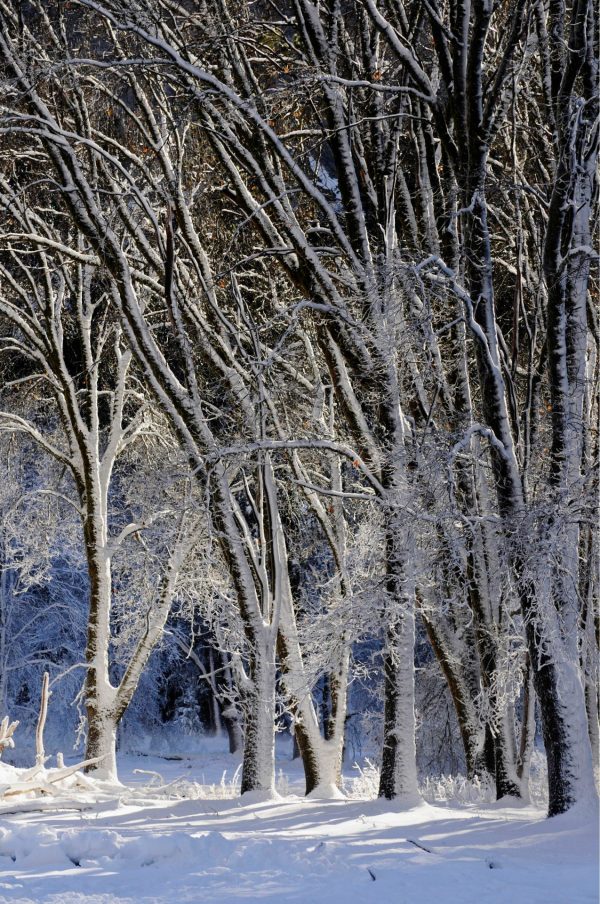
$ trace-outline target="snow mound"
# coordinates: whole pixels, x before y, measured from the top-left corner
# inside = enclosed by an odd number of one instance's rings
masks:
[[[272,789],[256,790],[245,791],[241,796],[241,802],[244,804],[252,804],[276,801],[280,800],[281,798],[278,792],[273,787]]]
[[[120,850],[123,840],[117,832],[109,830],[96,830],[90,829],[78,830],[72,829],[66,831],[55,840],[70,861],[77,866],[90,865],[104,858],[112,859],[117,856]]]
[[[217,832],[197,837],[184,832],[174,832],[159,834],[148,832],[133,838],[126,838],[114,830],[91,829],[70,829],[62,831],[48,827],[24,826],[16,829],[0,828],[0,857],[10,858],[18,867],[65,866],[67,862],[78,867],[84,867],[115,865],[140,867],[149,866],[161,861],[210,862],[227,860],[231,855],[231,845]]]
[[[346,796],[334,783],[321,783],[314,788],[306,797],[312,800],[345,800]]]
[[[83,868],[118,869],[142,868],[168,862],[188,870],[190,863],[209,871],[226,869],[235,873],[262,870],[267,863],[269,870],[303,872],[309,864],[312,869],[329,868],[336,861],[344,846],[325,839],[309,846],[304,842],[287,843],[262,837],[228,839],[219,832],[196,834],[181,831],[161,832],[147,831],[133,837],[127,837],[114,830],[86,828],[61,830],[48,826],[22,826],[14,828],[0,827],[0,861],[8,857],[15,865],[15,869],[33,869],[53,867],[60,870],[72,866]]]

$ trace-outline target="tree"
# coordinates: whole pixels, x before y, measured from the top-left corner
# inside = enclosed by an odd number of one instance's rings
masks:
[[[110,297],[90,256],[70,248],[49,218],[43,220],[27,208],[4,177],[0,186],[3,206],[11,225],[3,231],[0,262],[3,290],[0,312],[11,329],[5,336],[5,345],[20,362],[23,381],[43,387],[37,410],[31,395],[27,417],[6,409],[0,415],[2,429],[27,435],[72,478],[77,501],[70,502],[81,518],[89,584],[89,610],[87,626],[85,695],[88,721],[86,760],[98,760],[94,770],[115,777],[115,729],[133,694],[142,669],[161,634],[173,597],[177,575],[191,543],[183,512],[172,549],[165,556],[158,600],[148,606],[146,628],[141,632],[118,686],[112,685],[110,656],[113,589],[113,559],[128,538],[147,527],[160,512],[129,522],[111,514],[115,466],[131,444],[149,427],[147,402],[136,393],[130,374],[131,352],[124,348],[121,329],[112,317]],[[53,406],[49,409],[43,392],[49,391]],[[69,503],[69,489],[60,496]]]

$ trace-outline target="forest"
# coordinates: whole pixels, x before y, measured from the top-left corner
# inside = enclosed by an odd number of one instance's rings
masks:
[[[228,806],[260,805],[284,797],[289,766],[298,802],[352,800],[350,773],[377,814],[415,812],[434,803],[432,788],[462,789],[459,804],[535,816],[541,834],[578,824],[597,807],[600,759],[598,466],[599,462],[598,159],[599,131],[597,9],[585,0],[0,0],[0,719],[0,854],[20,862],[6,814],[17,814],[27,835],[27,813],[100,803],[112,789],[131,785],[131,763],[167,769],[203,753],[234,772]],[[377,884],[378,867],[367,866],[367,891],[339,891],[345,901],[395,900]],[[593,881],[580,887],[538,900],[574,904],[595,901]],[[316,902],[325,889],[290,898],[252,882],[254,898]],[[40,886],[31,901],[100,901],[76,891],[72,898]],[[181,901],[181,889],[155,898],[134,891],[107,901]],[[434,891],[401,900],[432,902]],[[410,839],[426,862],[430,848]]]

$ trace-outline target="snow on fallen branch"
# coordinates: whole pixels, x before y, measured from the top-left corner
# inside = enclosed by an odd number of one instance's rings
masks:
[[[43,736],[50,694],[49,687],[49,676],[46,671],[43,677],[40,702],[40,708],[36,731],[36,763],[34,767],[19,768],[6,764],[0,763],[0,803],[16,797],[28,800],[51,797],[58,800],[66,793],[96,791],[97,782],[83,774],[83,768],[97,764],[103,757],[91,758],[65,767],[62,753],[58,752],[56,756],[57,764],[56,768],[46,768],[45,764],[49,758],[45,754]],[[4,748],[14,748],[13,734],[19,723],[16,721],[9,724],[9,718],[5,717],[0,724],[0,755]]]

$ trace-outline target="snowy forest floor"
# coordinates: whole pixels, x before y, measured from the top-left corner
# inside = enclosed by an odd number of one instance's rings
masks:
[[[232,796],[236,760],[209,743],[204,752],[173,761],[151,756],[124,756],[119,760],[121,786],[101,787],[96,799],[63,800],[62,808],[39,812],[40,801],[4,802],[0,808],[0,901],[31,904],[129,904],[134,902],[240,904],[258,900],[282,904],[427,904],[593,904],[598,901],[598,819],[592,814],[573,813],[547,821],[539,808],[485,804],[424,805],[405,810],[389,802],[356,799],[327,801],[303,799],[300,766],[286,755],[278,758],[280,799],[249,803]]]

